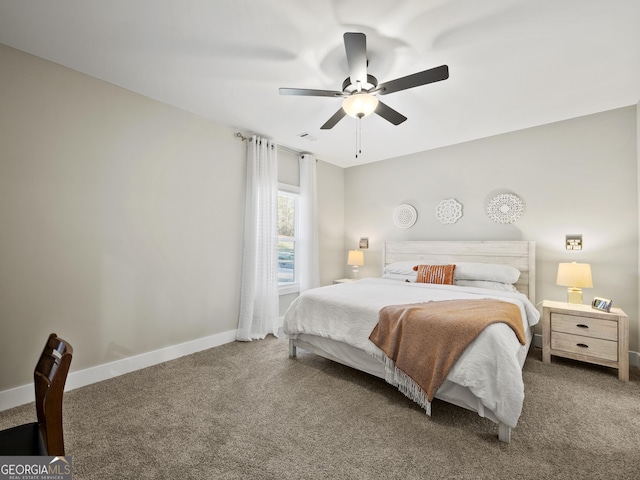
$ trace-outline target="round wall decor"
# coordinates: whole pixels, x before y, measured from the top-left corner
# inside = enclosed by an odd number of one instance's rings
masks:
[[[454,199],[447,199],[441,201],[436,208],[436,217],[444,224],[451,224],[455,222],[462,217],[462,205]]]
[[[487,214],[491,220],[497,223],[504,224],[508,224],[513,223],[519,219],[524,213],[524,205],[521,199],[516,194],[498,194],[487,204]]]
[[[394,211],[393,216],[393,220],[396,226],[400,228],[409,228],[413,226],[416,222],[417,218],[417,212],[415,208],[411,205],[407,204],[400,204]]]

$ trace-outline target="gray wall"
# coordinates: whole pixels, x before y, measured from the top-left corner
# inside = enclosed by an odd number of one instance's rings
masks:
[[[237,317],[245,172],[244,146],[231,130],[191,114],[15,50],[0,45],[0,144],[2,148],[0,167],[0,314],[3,363],[14,366],[1,375],[0,390],[31,383],[34,364],[46,336],[53,330],[75,346],[73,371],[237,328]]]
[[[636,108],[633,106],[394,159],[345,169],[345,249],[355,248],[361,235],[370,237],[370,248],[365,254],[365,266],[361,268],[362,276],[380,276],[383,241],[387,239],[480,240],[535,240],[537,245],[537,302],[545,299],[566,300],[566,288],[554,285],[558,262],[573,261],[591,263],[595,288],[584,290],[584,303],[590,302],[594,295],[613,299],[615,305],[624,309],[630,317],[632,350],[638,351],[638,205]],[[492,222],[485,213],[487,202],[497,193],[515,193],[525,202],[525,215],[514,224],[502,225]],[[440,200],[454,198],[463,205],[463,217],[454,224],[443,224],[435,217],[435,208]],[[418,211],[418,221],[411,229],[399,229],[393,224],[392,215],[396,205],[410,202]],[[580,252],[565,251],[565,234],[583,234],[584,250]]]
[[[317,168],[319,233],[320,281],[321,285],[330,285],[334,279],[342,278],[343,267],[347,257],[343,257],[345,246],[344,242],[345,212],[344,169],[319,160]]]
[[[75,346],[72,372],[235,329],[238,315],[245,175],[245,144],[233,136],[237,131],[0,44],[0,336],[3,340],[0,361],[9,366],[0,377],[0,391],[32,383],[33,367],[46,336],[53,330]],[[343,267],[334,261],[343,253],[343,170],[320,161],[318,165],[318,195],[322,204],[320,208],[322,277],[325,282]],[[296,177],[293,166],[282,170]]]

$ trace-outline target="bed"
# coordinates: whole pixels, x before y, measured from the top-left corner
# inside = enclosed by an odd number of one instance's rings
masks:
[[[525,334],[520,342],[505,323],[490,324],[473,340],[455,363],[435,393],[436,398],[473,411],[497,424],[499,441],[508,443],[521,413],[524,396],[522,370],[533,336],[533,326],[539,321],[539,313],[535,307],[535,243],[526,241],[386,241],[383,250],[383,271],[380,278],[364,278],[354,282],[321,287],[304,292],[291,305],[284,316],[284,331],[289,339],[289,357],[295,357],[299,348],[381,378],[394,385],[403,393],[418,403],[431,415],[431,402],[410,396],[391,371],[385,355],[369,338],[383,307],[452,299],[497,299],[517,306],[521,313],[521,320]],[[416,263],[423,265],[457,265],[455,285],[415,283],[412,273],[403,269]],[[515,270],[519,273],[515,279],[492,278],[488,281],[465,280],[464,272],[488,271],[492,269]]]

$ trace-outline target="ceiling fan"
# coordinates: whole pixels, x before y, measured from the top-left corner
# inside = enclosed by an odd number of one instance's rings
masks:
[[[374,113],[379,115],[394,125],[398,125],[407,120],[405,116],[378,100],[377,95],[384,95],[419,86],[444,80],[449,77],[448,66],[444,65],[403,77],[379,84],[375,77],[367,73],[368,64],[365,34],[348,32],[343,35],[350,76],[342,83],[342,91],[321,90],[297,88],[279,88],[279,94],[285,95],[336,97],[344,98],[342,106],[320,129],[331,129],[347,114],[356,118],[362,118]]]

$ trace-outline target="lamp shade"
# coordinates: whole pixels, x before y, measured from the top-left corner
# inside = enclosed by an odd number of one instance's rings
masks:
[[[361,93],[357,94],[353,94],[344,99],[342,106],[343,110],[350,116],[356,118],[360,118],[365,117],[373,113],[377,108],[379,101],[374,95],[367,93]]]
[[[356,250],[350,250],[348,254],[348,259],[347,264],[353,266],[363,266],[364,264],[364,254],[362,251]]]
[[[578,288],[592,288],[593,286],[590,264],[572,262],[570,263],[560,263],[558,267],[557,280],[557,285]]]

